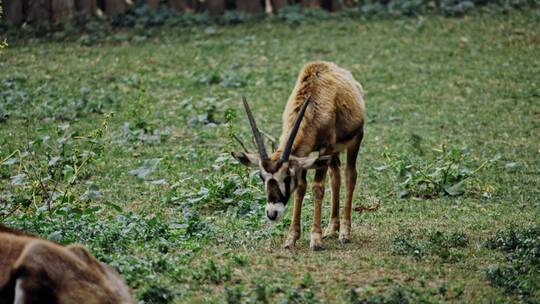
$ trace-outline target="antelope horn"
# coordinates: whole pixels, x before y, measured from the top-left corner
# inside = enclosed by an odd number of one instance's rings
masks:
[[[283,152],[280,158],[283,161],[288,161],[290,155],[292,151],[292,146],[298,131],[307,107],[311,100],[311,96],[309,96],[304,102],[297,115],[292,129],[291,130],[290,134]]]
[[[255,120],[248,104],[247,101],[243,95],[242,99],[245,110],[252,130],[254,135],[258,150],[261,160],[267,160],[268,158],[264,144],[264,142],[258,129]]]

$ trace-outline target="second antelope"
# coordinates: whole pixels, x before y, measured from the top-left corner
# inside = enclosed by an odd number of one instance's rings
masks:
[[[322,250],[321,209],[325,191],[326,175],[329,167],[332,197],[331,218],[323,237],[332,236],[339,230],[339,240],[343,243],[349,242],[351,226],[351,205],[357,177],[356,160],[364,132],[364,101],[362,87],[353,77],[350,72],[330,62],[313,62],[305,65],[299,75],[295,86],[289,98],[282,116],[283,121],[278,150],[268,155],[261,135],[247,101],[243,98],[243,104],[257,144],[258,153],[236,152],[232,155],[244,165],[259,168],[261,178],[264,182],[267,198],[266,215],[271,221],[281,218],[290,196],[296,191],[292,220],[288,237],[283,247],[292,249],[300,236],[301,207],[306,190],[306,170],[315,168],[315,175],[312,186],[314,197],[314,210],[310,246],[312,250]],[[343,151],[347,152],[346,169],[346,193],[343,215],[340,221],[339,191],[341,182],[339,153]],[[309,157],[310,152],[319,152],[317,157]]]
[[[0,304],[71,304],[75,303],[98,304],[130,304],[134,303],[130,290],[122,278],[114,269],[99,261],[84,247],[80,245],[72,245],[64,246],[18,231],[11,229],[0,224]]]

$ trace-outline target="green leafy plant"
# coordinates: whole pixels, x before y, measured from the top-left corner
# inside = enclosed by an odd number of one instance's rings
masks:
[[[253,18],[250,14],[242,11],[238,11],[234,10],[236,11],[226,11],[223,16],[222,19],[223,23],[228,24],[239,24],[248,22],[254,19]]]
[[[220,284],[226,282],[230,280],[232,276],[232,271],[229,265],[219,265],[213,260],[209,260],[200,270],[200,271],[193,274],[195,280],[205,282],[216,284]]]
[[[30,142],[24,150],[16,150],[0,161],[0,165],[8,169],[4,174],[10,174],[11,185],[4,197],[8,198],[0,206],[0,215],[6,217],[19,209],[32,207],[36,209],[45,208],[50,212],[54,209],[65,204],[79,204],[84,202],[84,198],[92,198],[87,195],[77,196],[76,185],[89,176],[92,163],[101,155],[104,148],[102,138],[107,130],[109,121],[113,114],[109,114],[104,117],[100,127],[85,134],[70,131],[69,124],[61,124],[58,128],[59,137],[53,142],[48,135]]]
[[[364,289],[350,289],[348,294],[345,299],[345,303],[356,304],[391,304],[414,303],[435,303],[444,302],[444,298],[454,299],[458,299],[463,292],[460,288],[453,288],[449,291],[447,286],[443,283],[435,287],[427,287],[423,284],[419,286],[394,282],[390,282],[391,284],[384,291],[376,293],[368,288]]]
[[[439,6],[440,13],[446,16],[462,16],[470,12],[474,9],[475,5],[474,1],[460,0],[441,0]]]
[[[438,230],[427,233],[427,238],[418,237],[414,237],[411,231],[407,231],[399,236],[395,237],[392,243],[392,250],[395,254],[411,256],[418,260],[430,256],[436,256],[445,261],[457,261],[462,255],[459,250],[459,249],[467,246],[469,242],[467,235],[462,232],[458,231],[447,233]]]
[[[102,88],[94,89],[85,86],[81,87],[76,91],[70,94],[60,94],[62,85],[54,86],[55,85],[40,86],[33,90],[28,90],[28,76],[18,75],[0,80],[0,109],[9,115],[3,119],[12,118],[23,118],[30,114],[40,118],[51,118],[60,121],[70,121],[79,118],[84,115],[93,114],[103,114],[109,111],[115,99],[111,93]]]
[[[199,206],[198,208],[210,211],[225,211],[230,209],[238,214],[243,214],[254,213],[262,203],[263,197],[259,189],[255,186],[256,180],[254,174],[247,172],[237,164],[228,153],[224,153],[216,159],[212,167],[214,170],[192,189],[183,189],[180,194],[181,200],[190,206]]]
[[[157,304],[164,304],[171,303],[173,299],[173,292],[168,288],[161,285],[152,284],[144,289],[140,294],[139,299],[141,297],[142,303]]]
[[[116,27],[132,27],[137,29],[160,26],[165,24],[169,20],[173,18],[180,18],[184,15],[177,12],[168,6],[164,5],[160,5],[157,9],[151,8],[145,0],[136,0],[123,14],[119,14],[111,19],[111,24]]]
[[[292,24],[299,24],[306,21],[311,21],[322,20],[330,18],[330,14],[326,11],[321,9],[313,8],[303,8],[299,5],[292,5],[284,8],[279,11],[277,16],[281,20],[287,23]]]
[[[242,303],[242,299],[244,294],[242,286],[238,285],[234,286],[235,287],[226,285],[225,288],[225,302],[228,304],[237,304]]]
[[[470,154],[466,149],[448,148],[443,145],[440,149],[434,149],[436,159],[430,160],[411,154],[400,154],[398,155],[386,154],[387,165],[375,167],[376,171],[383,171],[389,168],[393,168],[398,184],[395,191],[398,198],[410,197],[429,198],[433,198],[446,195],[449,196],[459,196],[464,194],[467,189],[467,185],[473,184],[477,173],[484,168],[495,159],[485,161],[477,166],[470,158]]]
[[[502,288],[508,293],[517,295],[525,300],[531,300],[539,297],[540,283],[540,226],[533,226],[521,229],[512,227],[500,230],[486,242],[486,246],[491,249],[503,252],[507,263],[489,267],[486,271],[486,276],[492,285]]]
[[[422,0],[391,0],[387,5],[388,14],[398,16],[402,15],[407,16],[414,16],[423,14],[427,10],[426,3]]]

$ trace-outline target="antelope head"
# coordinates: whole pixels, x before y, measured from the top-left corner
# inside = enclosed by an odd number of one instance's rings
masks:
[[[256,123],[250,108],[245,98],[243,98],[243,104],[257,145],[258,153],[252,153],[244,149],[244,152],[232,152],[233,157],[243,164],[249,167],[258,168],[260,173],[260,177],[264,184],[267,199],[266,212],[266,216],[273,221],[281,218],[284,212],[285,207],[291,195],[296,189],[297,185],[305,178],[304,170],[311,169],[315,169],[327,165],[330,160],[331,156],[307,157],[297,157],[291,155],[293,144],[299,129],[307,107],[310,102],[310,97],[305,100],[296,117],[283,150],[274,152],[269,158],[261,134],[257,127]]]

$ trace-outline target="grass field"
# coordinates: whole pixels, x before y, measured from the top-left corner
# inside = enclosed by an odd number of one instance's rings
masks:
[[[540,302],[540,20],[536,12],[515,12],[509,15],[480,16],[452,19],[437,17],[394,20],[331,19],[315,24],[290,25],[269,22],[223,27],[154,30],[144,38],[127,33],[117,34],[118,41],[87,47],[73,42],[13,41],[0,57],[0,221],[62,243],[80,242],[89,247],[96,256],[120,270],[139,299],[147,303],[246,303],[262,302],[297,303]],[[284,220],[276,225],[263,220],[264,198],[258,176],[232,161],[228,152],[238,148],[228,137],[233,132],[249,141],[251,135],[241,107],[240,96],[246,95],[263,130],[278,137],[281,113],[302,64],[315,59],[331,60],[350,70],[365,88],[367,113],[366,133],[358,161],[359,177],[353,205],[380,205],[379,210],[353,214],[352,242],[342,247],[336,239],[324,241],[325,251],[309,251],[312,198],[309,188],[302,216],[304,234],[293,252],[281,249],[290,221],[291,203]],[[324,224],[329,218],[329,187],[324,207]]]

